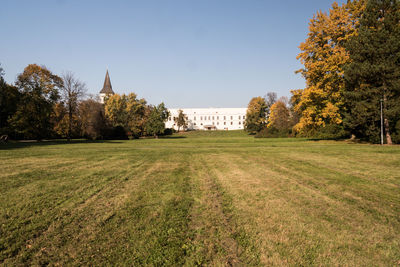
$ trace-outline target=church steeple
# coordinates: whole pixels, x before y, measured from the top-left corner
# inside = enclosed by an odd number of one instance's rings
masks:
[[[113,92],[112,87],[109,75],[108,70],[107,70],[104,83],[102,90],[101,89],[100,94],[114,94],[114,90]]]
[[[100,102],[103,103],[104,103],[105,98],[110,95],[114,95],[115,94],[113,90],[112,91],[112,87],[109,75],[108,70],[107,70],[103,87],[99,94],[100,98]]]

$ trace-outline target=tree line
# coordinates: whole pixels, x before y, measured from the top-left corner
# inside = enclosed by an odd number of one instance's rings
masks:
[[[268,103],[267,99],[253,99],[249,104],[249,110],[254,109],[254,105],[258,106],[257,110],[259,118],[258,127],[254,128],[254,123],[248,115],[247,128],[249,132],[274,132],[285,123],[287,132],[294,136],[301,136],[323,138],[346,138],[350,137],[375,143],[380,143],[382,133],[386,144],[400,143],[400,0],[350,0],[340,6],[335,2],[327,13],[319,12],[310,20],[308,37],[299,47],[301,51],[298,58],[305,67],[297,71],[306,79],[306,88],[291,91],[292,96],[286,107],[284,101],[272,108]],[[280,121],[277,129],[276,120]]]
[[[294,136],[293,127],[299,121],[297,113],[293,109],[291,103],[287,97],[281,97],[278,99],[276,92],[269,92],[263,97],[260,96],[252,98],[248,105],[245,122],[245,130],[251,134],[255,134],[258,137],[285,137]]]
[[[96,97],[87,95],[86,85],[71,73],[66,73],[60,77],[54,74],[44,66],[29,64],[17,78],[15,84],[9,84],[3,79],[4,71],[0,66],[0,136],[8,136],[13,139],[33,139],[38,140],[58,138],[65,138],[69,141],[73,138],[104,139],[131,139],[146,136],[152,136],[157,137],[166,133],[165,128],[165,123],[169,115],[168,111],[163,103],[156,106],[150,105],[143,99],[138,99],[135,93],[127,95],[112,95],[106,98],[104,104],[100,103]]]

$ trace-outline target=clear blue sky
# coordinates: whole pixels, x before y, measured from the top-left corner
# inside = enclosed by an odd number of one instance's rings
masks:
[[[289,0],[285,1],[253,0],[193,0],[91,1],[59,0],[37,1],[1,0],[0,5],[0,62],[6,73],[4,78],[11,84],[29,63],[44,65],[56,74],[70,71],[87,84],[89,93],[96,94],[101,90],[107,67],[115,93],[134,92],[152,104],[163,102],[169,107],[245,107],[253,96],[265,95],[269,91],[275,91],[280,96],[290,96],[290,89],[304,88],[304,79],[293,71],[302,67],[296,59],[299,44],[306,38],[309,19],[319,10],[327,11],[334,1],[330,0]]]

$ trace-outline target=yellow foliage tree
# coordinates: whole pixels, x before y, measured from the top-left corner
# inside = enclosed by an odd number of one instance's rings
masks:
[[[126,113],[127,105],[127,97],[128,96],[124,95],[115,94],[108,97],[105,102],[105,114],[107,118],[112,124],[114,127],[117,126],[124,126],[126,125],[127,117],[127,111]]]
[[[286,130],[289,128],[290,120],[290,112],[287,106],[283,101],[279,100],[273,104],[270,109],[270,115],[269,115],[267,127],[270,128],[272,127],[277,129],[278,130]]]
[[[346,43],[353,35],[357,34],[358,21],[365,6],[365,0],[354,0],[346,3],[340,6],[334,2],[328,14],[320,11],[310,20],[308,37],[305,42],[300,45],[301,52],[297,57],[305,67],[296,72],[301,73],[306,80],[306,88],[303,90],[296,90],[292,91],[294,107],[294,111],[301,115],[298,123],[294,126],[294,130],[299,133],[306,133],[311,130],[320,128],[330,124],[341,124],[343,107],[344,103],[343,98],[343,91],[345,86],[344,75],[344,67],[349,61],[349,56],[345,48]]]
[[[127,116],[127,124],[130,134],[135,137],[139,137],[145,133],[145,127],[146,123],[151,111],[145,99],[138,99],[136,94],[130,93],[127,97],[126,108]]]
[[[122,94],[124,95],[115,94],[108,97],[105,102],[105,114],[107,118],[112,124],[114,127],[118,126],[122,126],[125,130],[128,136],[133,137],[138,137],[144,134],[144,130],[147,119],[150,111],[145,100],[143,99],[138,99],[136,94],[131,93],[128,95]]]

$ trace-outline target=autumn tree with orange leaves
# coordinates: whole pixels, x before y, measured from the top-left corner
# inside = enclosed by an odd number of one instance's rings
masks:
[[[308,37],[305,42],[300,45],[301,52],[297,57],[305,67],[297,71],[306,79],[306,88],[302,90],[292,90],[292,101],[294,111],[300,115],[299,121],[294,127],[294,131],[303,135],[309,135],[328,125],[342,125],[344,104],[343,93],[345,89],[344,72],[344,67],[349,61],[349,55],[345,48],[346,43],[352,36],[356,35],[360,17],[365,6],[365,0],[354,0],[339,6],[335,1],[328,13],[319,12],[310,20]]]
[[[270,109],[270,114],[268,120],[267,127],[270,128],[275,128],[280,131],[284,131],[289,130],[291,121],[291,116],[290,111],[287,105],[287,98],[281,98],[272,105]]]

